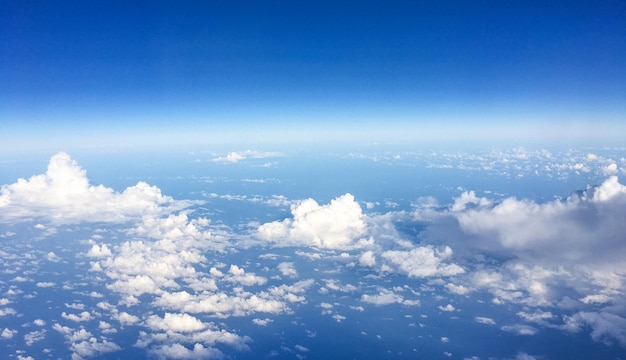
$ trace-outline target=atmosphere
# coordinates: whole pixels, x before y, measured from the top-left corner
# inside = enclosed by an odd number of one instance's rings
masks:
[[[92,129],[110,130],[112,134],[131,129],[162,129],[175,124],[180,131],[240,130],[252,127],[261,132],[265,126],[310,127],[314,124],[349,125],[359,129],[385,127],[403,130],[404,126],[475,124],[475,135],[485,126],[527,123],[530,132],[538,124],[563,125],[572,128],[591,123],[602,124],[600,134],[583,132],[598,139],[615,133],[610,126],[623,126],[626,98],[626,20],[626,5],[619,1],[531,2],[467,1],[422,2],[382,1],[336,2],[312,1],[243,2],[223,1],[178,3],[161,1],[136,3],[67,1],[60,3],[46,2],[5,2],[0,18],[0,119],[8,126],[10,138],[40,127]],[[454,125],[446,127],[455,138]]]

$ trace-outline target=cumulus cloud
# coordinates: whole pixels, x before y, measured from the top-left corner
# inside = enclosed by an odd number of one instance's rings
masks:
[[[277,267],[283,276],[288,276],[293,277],[297,276],[297,270],[296,270],[293,262],[281,262]]]
[[[626,186],[622,185],[616,176],[611,176],[600,184],[572,194],[568,197],[540,203],[527,199],[508,198],[496,201],[478,197],[475,193],[465,192],[448,207],[418,207],[412,218],[428,225],[420,235],[423,244],[445,245],[455,249],[455,258],[462,262],[465,272],[458,271],[453,282],[444,286],[452,294],[465,295],[477,291],[486,290],[493,294],[493,304],[514,303],[531,307],[517,314],[524,320],[541,326],[552,327],[560,326],[576,330],[586,326],[592,329],[592,336],[596,341],[624,343],[623,324],[625,320],[619,310],[626,306],[623,289],[626,282],[626,243],[622,240],[626,229]],[[423,266],[410,267],[410,260],[421,256],[391,253],[394,260],[386,259],[389,266],[409,275]],[[502,325],[502,330],[522,335],[533,335],[539,330],[529,325]],[[537,307],[556,307],[568,312],[586,306],[586,310],[564,318],[563,323],[549,311],[542,311]],[[485,260],[491,261],[498,266],[484,266]],[[384,251],[379,257],[385,260]]]
[[[156,315],[152,315],[146,319],[146,326],[147,326],[155,330],[182,332],[190,332],[203,329],[205,326],[201,321],[191,315],[185,314],[165,313],[164,317],[162,318]]]
[[[452,256],[452,249],[446,245],[441,251],[431,246],[421,246],[407,251],[401,250],[389,250],[382,253],[381,257],[386,263],[390,267],[396,271],[416,278],[436,276],[450,276],[463,273],[464,269],[458,265],[443,262]]]
[[[320,205],[313,199],[304,200],[291,206],[291,211],[293,218],[288,218],[282,221],[277,221],[261,225],[258,229],[257,234],[259,238],[280,245],[289,245],[312,246],[329,249],[347,249],[361,246],[368,243],[368,239],[364,238],[367,228],[361,208],[350,193],[332,200],[328,205]]]
[[[556,258],[570,262],[594,262],[597,258],[604,262],[608,259],[623,260],[618,254],[626,250],[626,246],[619,236],[626,231],[626,224],[622,215],[626,209],[626,187],[618,182],[618,178],[613,176],[604,181],[601,185],[571,196],[564,200],[557,200],[541,204],[523,199],[508,198],[493,206],[487,201],[476,207],[452,209],[450,213],[458,222],[461,231],[472,237],[472,241],[454,242],[460,248],[470,246],[487,252],[523,256],[528,260],[548,258],[552,260]]]
[[[492,319],[488,317],[482,317],[478,316],[474,318],[475,321],[482,324],[493,325],[495,325],[495,321]]]
[[[232,163],[236,163],[248,159],[259,159],[277,157],[283,156],[279,153],[275,152],[262,152],[250,150],[245,150],[247,151],[231,152],[225,156],[212,159],[212,161],[217,162]]]
[[[159,189],[144,182],[140,182],[120,193],[101,185],[95,186],[90,184],[85,171],[66,153],[60,152],[50,159],[46,173],[19,180],[13,184],[3,185],[0,189],[0,221],[17,221],[21,219],[29,219],[42,218],[56,224],[63,224],[83,222],[123,222],[150,214],[156,216],[188,207],[193,203],[187,201],[175,201],[170,197],[162,195]]]
[[[219,359],[223,358],[223,354],[218,349],[205,347],[199,343],[194,344],[192,348],[190,349],[178,343],[176,344],[158,346],[151,350],[151,354],[158,359]]]

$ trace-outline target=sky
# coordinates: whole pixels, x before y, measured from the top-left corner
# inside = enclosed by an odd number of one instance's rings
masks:
[[[3,1],[0,17],[0,113],[2,150],[40,150],[48,152],[76,148],[217,142],[332,140],[340,142],[350,138],[366,141],[418,140],[457,141],[510,139],[550,141],[587,141],[620,143],[624,127],[626,95],[626,5],[620,1],[512,1],[446,1],[442,2],[368,1],[349,2],[303,1],[241,2],[232,1],[158,2],[25,2]]]

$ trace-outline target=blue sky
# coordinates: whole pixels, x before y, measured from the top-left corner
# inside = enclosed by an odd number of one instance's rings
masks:
[[[122,143],[127,135],[139,142],[174,133],[172,143],[226,132],[228,140],[248,131],[252,140],[262,131],[275,134],[285,129],[302,137],[314,129],[322,139],[336,129],[348,133],[358,128],[358,137],[384,129],[393,136],[432,131],[438,137],[462,138],[474,129],[485,137],[531,138],[537,134],[564,137],[622,140],[617,134],[624,126],[626,95],[626,5],[619,1],[529,2],[468,1],[424,2],[381,1],[337,2],[307,1],[241,2],[223,1],[178,3],[172,2],[110,2],[89,3],[70,1],[61,4],[54,2],[4,2],[0,22],[0,120],[5,128],[4,146],[33,145],[43,138],[51,147],[106,137]]]

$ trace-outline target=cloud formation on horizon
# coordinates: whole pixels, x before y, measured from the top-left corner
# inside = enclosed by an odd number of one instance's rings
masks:
[[[0,186],[0,221],[5,222],[27,219],[45,219],[55,224],[66,224],[84,222],[103,222],[107,223],[124,222],[150,215],[157,216],[190,207],[195,202],[175,200],[162,194],[159,188],[141,181],[120,193],[102,185],[95,186],[90,184],[85,171],[66,153],[60,152],[50,158],[46,173],[32,176],[28,179],[18,179],[16,183]]]

